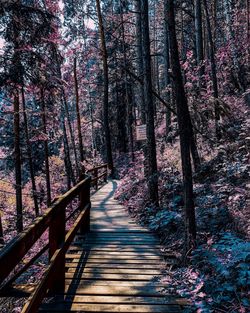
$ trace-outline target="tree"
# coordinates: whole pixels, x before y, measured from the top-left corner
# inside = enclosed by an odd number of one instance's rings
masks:
[[[103,106],[103,120],[105,136],[106,148],[106,156],[108,165],[111,172],[111,176],[115,175],[114,174],[113,158],[112,153],[111,140],[109,122],[109,85],[108,62],[108,56],[107,52],[105,36],[102,16],[100,2],[99,0],[96,0],[96,6],[98,18],[99,28],[99,33],[101,44],[101,50],[103,66],[103,81],[104,85]]]
[[[141,0],[141,15],[142,35],[143,33],[142,42],[142,47],[144,70],[144,98],[145,102],[146,124],[147,135],[146,152],[145,156],[147,164],[147,168],[146,172],[149,194],[150,200],[157,206],[159,205],[158,188],[158,174],[157,170],[156,149],[155,135],[154,112],[154,108],[152,88],[151,68],[150,45],[149,31],[148,12],[148,0]]]
[[[80,157],[80,161],[83,162],[84,158],[83,141],[82,137],[81,124],[81,119],[79,105],[79,91],[77,75],[77,60],[75,56],[74,61],[74,81],[75,89],[76,107],[77,121],[78,137],[79,147]]]
[[[36,185],[34,168],[32,150],[30,140],[29,130],[28,125],[28,121],[26,109],[26,103],[24,89],[22,86],[21,92],[22,98],[23,114],[25,133],[26,143],[27,147],[27,151],[29,166],[30,174],[32,185],[32,192],[34,203],[36,217],[37,216],[39,215],[39,208],[38,203],[37,190]]]
[[[196,51],[197,63],[200,68],[199,72],[200,76],[200,85],[201,83],[201,78],[203,74],[204,76],[204,69],[205,71],[204,64],[201,63],[204,61],[203,41],[202,12],[201,4],[201,0],[195,0],[195,33],[196,47]]]
[[[221,137],[220,126],[219,127],[220,115],[218,102],[219,96],[218,85],[217,74],[214,45],[212,34],[211,25],[209,17],[209,13],[208,9],[207,0],[203,0],[204,7],[206,19],[207,27],[208,38],[210,51],[209,52],[210,56],[211,70],[211,75],[213,87],[214,107],[215,122],[215,126],[216,134],[218,141]]]
[[[141,19],[142,17],[140,4],[141,0],[136,0],[134,1],[136,16],[136,42],[137,68],[137,75],[141,78],[144,72],[143,56],[142,49],[142,26]],[[143,84],[139,84],[139,100],[138,98],[139,105],[139,111],[142,124],[146,123],[145,122],[145,112],[144,89]]]
[[[190,117],[187,100],[184,88],[179,57],[179,51],[176,36],[175,15],[174,0],[168,0],[168,21],[169,37],[171,61],[171,65],[173,77],[173,82],[176,101],[177,115],[180,137],[181,156],[182,164],[184,198],[185,216],[186,238],[186,248],[188,252],[195,244],[196,234],[195,209],[194,210],[193,192],[192,169],[190,155],[190,147],[191,129],[190,131],[191,124],[187,121],[190,121]]]
[[[167,19],[167,0],[164,0],[164,51],[163,49],[164,57],[164,74],[165,80],[164,87],[168,89],[171,86],[170,85],[170,76],[169,72],[170,66],[169,45],[169,35]],[[170,110],[166,108],[166,134],[168,134],[171,123],[171,112]],[[170,95],[169,90],[167,90],[167,94],[166,99],[168,102],[170,99]]]
[[[45,169],[46,183],[47,201],[47,205],[50,206],[51,202],[51,187],[50,176],[49,157],[48,137],[47,130],[47,111],[46,109],[44,88],[42,85],[41,90],[40,96],[41,102],[40,100],[41,106],[41,112],[42,122],[43,132],[45,136],[44,145],[44,151]]]
[[[16,188],[16,210],[17,214],[16,225],[17,231],[20,232],[23,230],[23,220],[22,199],[22,182],[21,161],[20,136],[20,104],[19,93],[17,89],[14,95],[14,144],[15,166]]]

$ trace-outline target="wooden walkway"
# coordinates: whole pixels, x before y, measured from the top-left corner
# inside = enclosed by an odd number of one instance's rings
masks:
[[[164,286],[158,281],[161,274],[163,259],[160,253],[158,240],[147,230],[143,228],[130,219],[125,208],[114,199],[114,193],[117,186],[116,181],[110,181],[91,197],[91,231],[85,236],[77,236],[66,254],[66,285],[65,294],[56,296],[51,302],[44,304],[40,307],[40,312],[129,312],[139,313],[150,312],[155,313],[182,312],[186,304],[186,300],[171,296],[164,296],[161,292]]]

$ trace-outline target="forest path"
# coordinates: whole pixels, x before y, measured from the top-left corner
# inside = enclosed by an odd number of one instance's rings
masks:
[[[66,256],[66,287],[65,294],[54,298],[51,303],[42,305],[40,312],[132,312],[136,313],[153,312],[167,313],[172,312],[182,312],[186,304],[186,300],[173,296],[167,296],[160,293],[165,286],[158,280],[162,273],[161,269],[166,262],[160,252],[158,239],[146,229],[140,226],[128,216],[127,210],[114,199],[114,194],[117,187],[117,181],[111,180],[91,197],[91,231],[85,236],[78,236],[72,244]]]

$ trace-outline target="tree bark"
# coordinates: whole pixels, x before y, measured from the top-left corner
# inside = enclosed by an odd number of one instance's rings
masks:
[[[180,136],[180,142],[182,165],[184,196],[185,215],[186,235],[186,248],[188,252],[195,244],[196,236],[195,208],[194,210],[193,192],[192,169],[190,155],[190,148],[191,126],[189,122],[190,116],[182,78],[176,34],[175,21],[174,0],[168,0],[168,17],[169,37],[170,43],[171,63],[176,101],[177,114]]]
[[[2,214],[0,210],[0,245],[3,245],[4,243],[4,237],[2,223]]]
[[[142,77],[144,72],[143,56],[142,49],[142,34],[141,15],[140,0],[135,0],[134,2],[136,14],[136,40],[137,40],[136,44],[137,64],[137,73],[139,77]],[[144,89],[143,85],[139,85],[139,100],[140,116],[142,124],[145,124],[145,106],[144,93]]]
[[[107,53],[105,36],[102,16],[100,4],[100,0],[96,0],[97,16],[98,14],[99,31],[101,44],[101,48],[103,65],[104,86],[103,109],[103,119],[105,136],[106,148],[106,157],[109,168],[111,173],[110,175],[113,176],[114,174],[113,158],[112,153],[111,138],[110,134],[109,119],[109,86],[108,63],[108,57]]]
[[[197,63],[200,68],[199,70],[200,82],[200,87],[202,84],[202,75],[204,75],[204,71],[205,69],[203,64],[202,64],[204,60],[203,41],[203,32],[202,19],[201,0],[195,0],[195,33],[196,49]]]
[[[170,65],[169,45],[169,36],[167,18],[167,0],[164,0],[164,69],[164,79],[165,77],[164,86],[165,88],[169,88],[171,82],[169,73]],[[166,135],[168,135],[171,124],[171,112],[167,107],[166,109]],[[166,101],[169,102],[170,102],[170,91],[166,91],[168,92],[165,92],[166,96]]]
[[[239,57],[238,55],[237,48],[235,44],[235,36],[233,27],[232,14],[232,7],[231,0],[225,0],[225,10],[227,25],[228,40],[230,44],[232,61],[233,61],[233,72],[238,86],[237,86],[240,91],[243,92],[245,91],[244,80],[243,78],[242,80],[242,76],[244,77],[240,71]]]
[[[147,167],[147,180],[149,192],[150,201],[159,207],[158,188],[158,173],[157,169],[156,146],[155,136],[154,115],[154,109],[152,87],[151,68],[150,45],[149,31],[148,8],[148,0],[141,0],[141,12],[142,20],[141,18],[143,38],[142,43],[143,58],[144,68],[144,94],[146,113],[146,119],[147,141],[146,153],[145,157],[147,160],[148,169]]]
[[[125,79],[125,97],[126,115],[127,119],[126,120],[128,137],[130,146],[130,152],[132,161],[134,161],[134,150],[133,129],[133,103],[131,95],[132,91],[130,83],[128,83],[127,74],[128,73],[124,70],[122,71],[123,76]],[[124,24],[123,15],[123,8],[122,1],[120,0],[120,14],[121,22],[122,42],[123,62],[123,68],[129,67],[128,66],[127,53],[126,49],[125,36]]]
[[[80,157],[80,161],[83,162],[84,158],[83,142],[81,128],[81,119],[79,105],[79,91],[77,75],[77,60],[78,59],[74,58],[74,79],[75,91],[76,107],[77,121],[78,137],[79,149]]]
[[[220,129],[219,125],[220,117],[218,102],[219,94],[218,90],[217,73],[215,57],[214,45],[213,41],[212,34],[211,26],[209,16],[207,2],[207,0],[203,0],[205,12],[207,27],[208,38],[210,50],[210,53],[211,73],[213,88],[214,106],[215,120],[215,124],[216,136],[218,140],[221,138]]]
[[[16,191],[16,216],[17,214],[16,223],[16,227],[18,232],[21,232],[23,229],[23,214],[22,209],[23,211],[22,204],[22,185],[21,187],[22,182],[21,161],[20,137],[20,108],[19,93],[17,89],[14,95],[14,147],[15,163]]]
[[[70,138],[73,151],[75,161],[75,165],[78,177],[79,177],[80,173],[80,168],[78,162],[77,153],[76,149],[75,138],[71,122],[71,119],[69,111],[68,103],[66,97],[64,88],[63,87],[62,92],[64,105],[66,117],[67,119],[67,124],[69,131]],[[75,181],[75,176],[74,179]]]
[[[23,116],[25,132],[25,136],[27,148],[27,152],[29,167],[31,180],[32,188],[32,193],[34,204],[36,217],[37,216],[39,215],[39,208],[38,201],[36,184],[35,177],[33,161],[31,144],[30,141],[29,131],[28,124],[28,120],[26,110],[26,104],[24,91],[24,87],[23,86],[21,91],[22,95],[22,100],[23,112]]]
[[[46,182],[47,202],[47,206],[50,206],[51,204],[51,188],[50,177],[49,158],[49,153],[48,142],[48,138],[45,139],[47,140],[44,140],[44,148],[45,168]],[[46,137],[47,137],[47,129],[46,114],[46,109],[44,93],[43,87],[41,87],[41,105],[42,113],[41,111],[42,117],[42,123],[43,131]]]

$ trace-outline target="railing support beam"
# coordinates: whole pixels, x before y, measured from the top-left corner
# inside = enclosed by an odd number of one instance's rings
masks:
[[[51,260],[55,252],[62,247],[65,241],[65,233],[66,223],[65,208],[61,208],[59,212],[52,220],[49,229],[49,259]],[[59,293],[64,292],[65,286],[65,254],[60,260],[56,268],[55,279],[50,291],[52,293]]]

